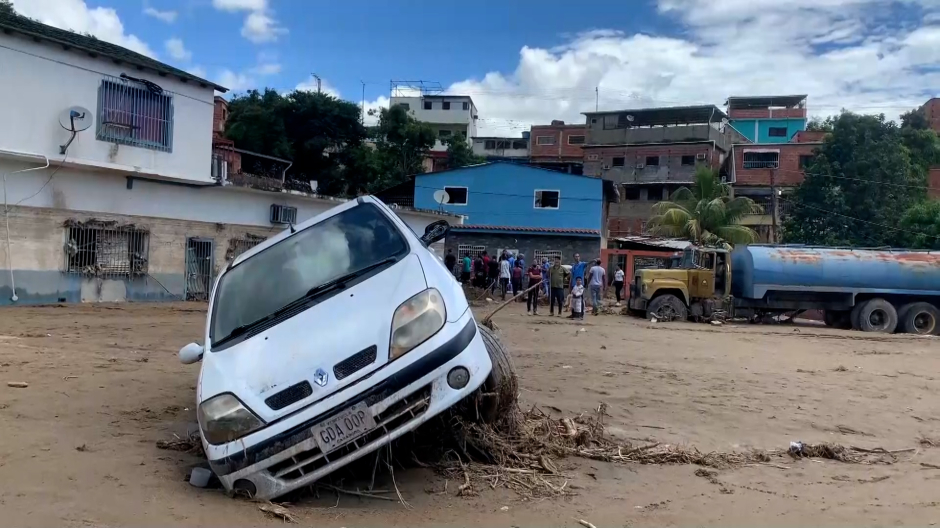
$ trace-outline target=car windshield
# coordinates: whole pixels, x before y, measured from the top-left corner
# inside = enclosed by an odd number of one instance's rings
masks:
[[[224,274],[219,282],[214,303],[210,337],[216,342],[232,335],[234,330],[246,327],[301,299],[318,287],[343,276],[401,256],[407,251],[407,242],[395,226],[374,204],[358,205],[303,230],[248,258]]]

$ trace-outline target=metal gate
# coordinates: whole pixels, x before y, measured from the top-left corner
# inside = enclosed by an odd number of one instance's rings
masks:
[[[186,245],[185,270],[186,275],[185,288],[185,299],[191,301],[207,301],[211,290],[214,266],[213,265],[214,244],[212,239],[188,238]]]

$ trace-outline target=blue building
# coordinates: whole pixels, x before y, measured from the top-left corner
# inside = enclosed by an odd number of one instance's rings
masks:
[[[473,256],[484,251],[494,255],[506,250],[525,254],[528,263],[533,258],[561,256],[564,263],[570,263],[577,252],[583,260],[600,257],[604,183],[600,178],[576,175],[507,162],[489,162],[482,164],[438,172],[416,175],[413,182],[413,206],[418,209],[437,210],[464,216],[464,224],[452,227],[445,246],[461,257],[465,254]],[[405,189],[399,186],[395,193],[378,193],[384,201],[401,204],[392,194],[404,195]]]
[[[805,130],[807,121],[806,95],[729,97],[726,103],[731,125],[753,143],[788,143],[798,131]]]

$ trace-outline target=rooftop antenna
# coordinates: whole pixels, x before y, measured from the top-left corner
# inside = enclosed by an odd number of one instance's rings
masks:
[[[76,137],[77,133],[89,129],[93,122],[93,118],[91,112],[83,107],[73,106],[60,113],[59,118],[60,127],[72,133],[69,139],[64,145],[60,145],[60,155],[65,155],[68,148]]]

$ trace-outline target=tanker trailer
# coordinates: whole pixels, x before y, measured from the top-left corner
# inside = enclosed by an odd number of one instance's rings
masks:
[[[938,334],[940,328],[940,252],[901,250],[848,249],[814,246],[749,245],[736,248],[729,254],[723,249],[694,247],[685,250],[678,269],[640,271],[631,285],[628,305],[632,312],[660,319],[703,319],[718,315],[758,319],[762,316],[814,309],[824,310],[826,324],[836,327],[888,333],[899,331],[921,334]]]
[[[736,314],[748,310],[773,313],[798,310],[819,309],[825,311],[825,322],[831,326],[889,333],[899,331],[921,334],[936,334],[940,326],[940,252],[897,250],[848,249],[814,246],[790,246],[752,245],[736,248],[732,253],[732,296]]]

